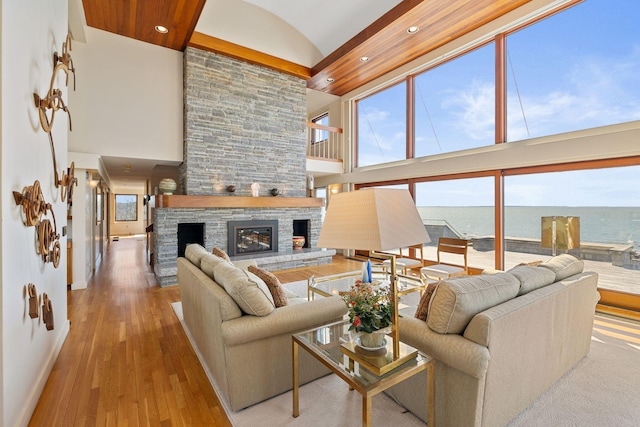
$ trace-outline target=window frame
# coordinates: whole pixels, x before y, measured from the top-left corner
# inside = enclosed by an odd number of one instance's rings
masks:
[[[138,195],[136,194],[122,193],[118,193],[114,195],[114,222],[138,222]],[[118,197],[120,196],[135,197],[135,219],[118,219]]]

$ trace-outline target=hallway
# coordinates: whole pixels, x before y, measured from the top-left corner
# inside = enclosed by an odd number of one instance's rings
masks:
[[[180,300],[179,287],[159,288],[146,259],[145,240],[133,237],[110,243],[101,264],[85,290],[68,291],[68,317],[71,323],[69,332],[30,422],[30,426],[129,426],[230,425],[186,336],[171,307],[171,303]]]

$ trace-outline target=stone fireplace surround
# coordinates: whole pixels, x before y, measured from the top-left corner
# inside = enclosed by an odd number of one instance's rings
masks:
[[[177,284],[177,223],[205,223],[205,248],[210,250],[214,247],[227,248],[227,220],[278,220],[278,253],[260,258],[257,263],[266,269],[275,270],[329,263],[336,251],[316,249],[316,245],[321,223],[321,206],[313,203],[296,203],[306,197],[306,82],[301,79],[224,56],[189,47],[184,51],[184,131],[183,162],[180,168],[177,196],[157,196],[154,212],[154,271],[161,286]],[[292,251],[293,220],[309,220],[310,249]],[[253,199],[251,187],[254,182],[260,184],[259,197]],[[184,204],[171,202],[187,196],[198,202]],[[269,191],[276,187],[280,195],[272,197]],[[231,184],[237,189],[233,194],[226,191]],[[269,203],[266,199],[279,199],[279,203]],[[212,198],[226,203],[209,203]],[[262,203],[254,203],[258,198]]]

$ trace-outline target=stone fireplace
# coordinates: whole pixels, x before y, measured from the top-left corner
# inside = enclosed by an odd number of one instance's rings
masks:
[[[189,47],[184,51],[184,133],[183,162],[180,167],[178,190],[175,196],[159,196],[154,211],[155,273],[162,286],[176,283],[177,223],[204,223],[206,249],[229,248],[228,221],[275,221],[278,225],[272,238],[276,248],[270,259],[261,259],[258,265],[281,269],[331,262],[330,251],[323,251],[323,256],[313,256],[321,222],[321,205],[309,202],[306,192],[306,83],[301,79],[224,56]],[[304,250],[292,252],[292,238],[300,229],[294,230],[294,223],[303,228],[307,242]],[[258,197],[252,197],[252,184],[259,184]],[[255,257],[255,253],[235,256]],[[229,185],[235,187],[235,192],[228,192]],[[277,189],[277,196],[272,196],[271,189]],[[190,202],[182,202],[186,196]]]

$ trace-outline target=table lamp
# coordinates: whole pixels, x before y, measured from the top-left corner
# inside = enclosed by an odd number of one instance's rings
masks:
[[[325,219],[318,240],[318,247],[340,249],[369,250],[371,257],[391,260],[390,284],[394,307],[392,325],[393,353],[394,360],[399,357],[398,308],[396,265],[395,255],[379,252],[424,243],[431,241],[409,191],[403,189],[372,188],[333,195],[329,201]]]

